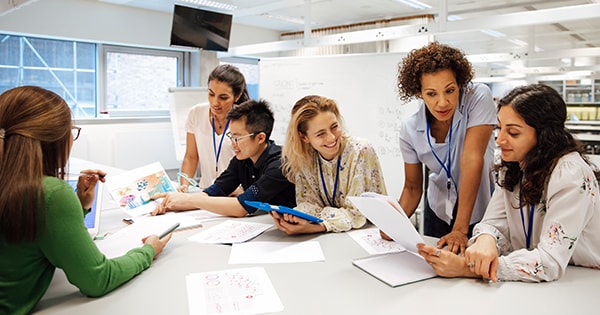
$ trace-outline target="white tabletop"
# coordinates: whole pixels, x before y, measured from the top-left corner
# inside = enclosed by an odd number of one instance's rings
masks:
[[[491,284],[481,280],[436,278],[394,288],[390,287],[352,265],[351,259],[366,256],[367,252],[345,233],[333,233],[295,237],[286,236],[282,232],[272,229],[255,239],[270,241],[293,241],[316,240],[321,244],[325,257],[325,262],[274,264],[263,265],[285,308],[280,314],[503,314],[587,314],[597,312],[600,307],[600,299],[596,296],[600,285],[600,271],[591,269],[569,266],[564,277],[557,281],[539,284],[512,282]],[[191,273],[250,267],[254,265],[227,265],[231,246],[203,244],[188,241],[188,237],[201,231],[196,229],[176,233],[161,255],[156,259],[150,268],[119,288],[101,298],[86,298],[76,288],[68,283],[62,271],[58,270],[48,291],[36,309],[35,314],[189,314],[185,277]],[[103,217],[103,230],[114,230],[122,227],[120,210],[104,210]],[[239,219],[270,223],[272,219],[267,215]],[[214,221],[205,224],[205,228],[222,221]]]

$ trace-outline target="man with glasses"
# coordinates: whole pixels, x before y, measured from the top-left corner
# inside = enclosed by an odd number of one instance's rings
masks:
[[[281,171],[281,147],[273,142],[270,138],[274,122],[274,115],[266,101],[262,100],[258,101],[251,100],[233,108],[226,117],[231,120],[227,135],[231,140],[236,155],[230,162],[228,167],[215,181],[211,186],[198,193],[187,193],[175,192],[156,194],[152,199],[165,198],[152,213],[153,215],[162,214],[168,211],[176,211],[202,209],[227,216],[242,217],[255,212],[256,208],[247,205],[245,201],[259,201],[289,207],[295,207],[295,187],[283,175]],[[229,196],[241,185],[244,191],[236,197]]]

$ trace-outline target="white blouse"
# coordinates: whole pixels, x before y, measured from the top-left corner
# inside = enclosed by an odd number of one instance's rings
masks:
[[[497,187],[481,222],[475,226],[471,243],[480,234],[490,234],[496,238],[500,256],[497,277],[500,281],[520,281],[535,282],[556,280],[562,276],[568,264],[572,264],[587,267],[600,268],[600,201],[598,183],[591,169],[576,151],[562,157],[555,167],[545,188],[542,199],[534,208],[532,231],[529,231],[531,242],[530,249],[526,248],[526,231],[528,231],[530,206],[522,206],[523,220],[519,203],[519,186],[512,192]]]

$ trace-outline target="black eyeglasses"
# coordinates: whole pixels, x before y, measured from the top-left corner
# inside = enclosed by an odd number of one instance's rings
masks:
[[[78,139],[80,135],[81,127],[76,126],[72,126],[72,133],[73,141],[77,140]]]

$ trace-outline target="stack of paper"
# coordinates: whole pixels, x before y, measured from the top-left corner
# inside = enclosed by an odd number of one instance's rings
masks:
[[[370,193],[355,197],[347,197],[357,207],[359,211],[381,230],[407,250],[403,251],[369,256],[353,260],[354,265],[391,286],[397,286],[427,279],[437,276],[435,272],[417,252],[416,244],[425,243],[398,203],[391,197]]]

